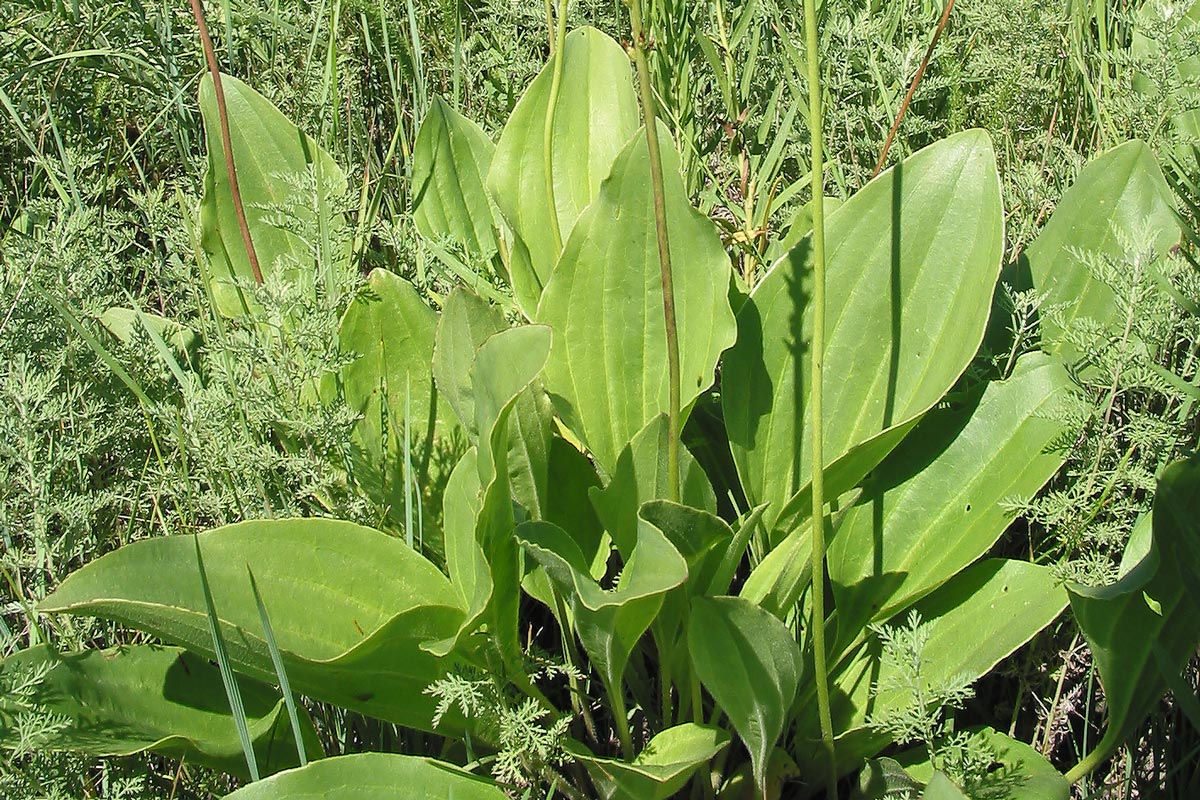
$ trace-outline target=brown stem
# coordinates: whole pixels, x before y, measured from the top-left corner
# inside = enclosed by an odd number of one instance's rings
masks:
[[[888,135],[874,170],[872,178],[878,176],[882,169],[895,136],[913,97],[925,72],[937,42],[945,27],[956,0],[947,0],[942,16],[924,56],[905,96]]]
[[[225,98],[218,64],[200,0],[189,0],[197,24],[208,67],[214,86],[219,118],[224,156],[234,209],[254,279],[257,285],[263,285],[263,277],[246,218],[240,193],[233,153]]]

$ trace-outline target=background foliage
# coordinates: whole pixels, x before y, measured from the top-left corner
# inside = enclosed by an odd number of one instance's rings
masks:
[[[257,88],[347,170],[352,270],[321,264],[332,279],[316,297],[272,281],[254,293],[271,329],[220,318],[204,288],[197,222],[206,146],[196,98],[204,65],[191,15],[183,3],[7,0],[0,4],[0,378],[0,567],[3,571],[0,653],[47,642],[65,650],[139,643],[141,638],[94,619],[36,617],[31,610],[72,571],[125,543],[258,518],[329,515],[406,535],[405,517],[346,483],[333,465],[351,457],[353,409],[309,403],[312,381],[344,367],[337,327],[374,266],[408,278],[434,308],[464,281],[487,294],[455,243],[423,240],[412,215],[412,152],[435,95],[481,125],[492,141],[548,55],[544,5],[516,0],[211,4],[208,14],[224,69]],[[957,6],[892,149],[892,162],[952,133],[982,126],[996,143],[1006,219],[1006,261],[1025,251],[1089,158],[1131,137],[1143,138],[1166,169],[1192,231],[1200,208],[1200,162],[1191,148],[1200,129],[1200,7],[1186,2],[998,0]],[[792,0],[657,0],[649,4],[654,88],[679,151],[684,190],[718,224],[741,275],[752,279],[771,258],[766,239],[799,224],[809,195],[803,40]],[[1039,496],[1009,498],[1021,515],[992,553],[1047,565],[1087,584],[1115,578],[1135,523],[1152,505],[1155,473],[1197,444],[1196,344],[1200,320],[1154,286],[1145,269],[1153,243],[1132,236],[1118,257],[1087,264],[1095,274],[1110,277],[1130,321],[1129,335],[1107,349],[1091,350],[1063,420],[1079,433],[1060,472]],[[827,190],[843,201],[870,180],[882,143],[943,8],[931,0],[826,0],[821,46],[829,131]],[[25,680],[5,672],[0,723],[6,730],[0,792],[11,797],[217,796],[236,785],[228,776],[155,757],[93,760],[47,753],[41,745],[60,722],[21,700]],[[1079,634],[1065,617],[983,682],[961,705],[1000,708],[1014,733],[1060,765],[1074,762],[1097,736],[1104,703]],[[1118,758],[1076,791],[1111,797],[1190,797],[1200,786],[1200,733],[1173,702],[1163,701]],[[439,689],[447,703],[478,703],[511,741],[503,752],[558,758],[529,709],[511,708],[485,683],[466,676]],[[316,728],[328,752],[432,747],[421,737],[347,711],[316,705]],[[142,329],[104,317],[113,306],[135,307],[195,331],[174,353],[196,364],[205,381],[181,385],[164,367],[159,347]],[[1027,322],[1045,299],[1014,289],[1005,296],[1018,335],[973,369],[1006,374],[1029,342]],[[570,26],[593,25],[621,41],[629,37],[624,5],[612,0],[570,3]],[[1185,298],[1200,296],[1187,243],[1167,258],[1164,274]],[[713,475],[730,466],[717,456],[704,460]],[[940,719],[891,721],[929,730]],[[701,402],[691,425],[711,420]],[[900,659],[907,640],[890,640]]]

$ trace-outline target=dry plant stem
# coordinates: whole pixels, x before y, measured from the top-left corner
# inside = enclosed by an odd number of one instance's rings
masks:
[[[947,0],[942,16],[917,71],[903,100],[883,147],[873,173],[873,177],[878,176],[882,169],[895,136],[913,97],[925,72],[937,42],[945,28],[956,0]]]
[[[565,59],[565,37],[567,0],[561,0],[558,11],[557,30],[557,40],[553,50],[555,62],[543,134],[543,142],[546,198],[549,209],[549,221],[557,256],[563,247],[557,211],[553,169],[553,138],[556,108],[560,92]]]
[[[815,681],[822,743],[828,766],[826,793],[829,800],[837,799],[837,767],[829,696],[825,633],[825,526],[824,522],[823,385],[825,338],[825,285],[826,281],[823,174],[824,168],[820,70],[815,0],[804,0],[809,98],[809,125],[812,144],[811,183],[813,198],[813,321],[812,326],[810,396],[812,438],[812,624],[811,639],[813,644]]]
[[[210,75],[213,81],[218,111],[224,155],[234,209],[254,279],[257,285],[263,285],[263,277],[246,218],[238,183],[232,147],[228,116],[219,67],[201,4],[201,0],[190,0],[192,11],[197,24]]]
[[[630,12],[634,59],[636,66],[650,162],[658,250],[660,264],[664,319],[666,332],[669,376],[668,499],[677,504],[680,500],[679,451],[681,432],[681,374],[671,260],[665,203],[663,168],[657,133],[655,107],[646,51],[647,41],[642,21],[641,0],[627,0]]]

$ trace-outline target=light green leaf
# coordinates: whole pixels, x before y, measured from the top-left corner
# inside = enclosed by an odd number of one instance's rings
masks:
[[[1105,695],[1108,714],[1106,735],[1082,764],[1094,765],[1129,735],[1168,688],[1161,671],[1180,673],[1200,642],[1200,608],[1191,601],[1184,586],[1197,578],[1179,558],[1200,539],[1200,462],[1196,457],[1169,465],[1162,474],[1152,513],[1153,541],[1150,552],[1117,583],[1103,587],[1070,586],[1070,601],[1076,620],[1091,650]]]
[[[766,252],[765,261],[770,265],[796,247],[806,237],[810,235],[813,229],[813,208],[811,200],[799,208],[788,225],[786,233],[781,240],[770,242]],[[837,197],[825,197],[823,210],[826,215],[831,214],[845,202]]]
[[[851,796],[851,800],[887,800],[896,796],[902,791],[920,791],[922,786],[893,758],[882,757],[877,759],[869,759],[858,776],[858,782]]]
[[[451,666],[420,649],[422,643],[447,637],[460,625],[464,614],[460,594],[435,567],[398,539],[351,523],[316,518],[251,521],[219,528],[200,535],[209,583],[232,665],[241,672],[266,682],[276,679],[245,567],[251,567],[272,622],[275,637],[294,690],[406,726],[429,730],[436,703],[422,691]],[[70,575],[38,610],[98,616],[135,627],[205,655],[213,651],[192,536],[174,536],[139,541],[108,554]]]
[[[100,315],[99,322],[122,343],[128,345],[132,343],[137,333],[143,326],[154,331],[161,339],[165,341],[182,361],[195,367],[198,363],[199,338],[194,331],[174,320],[158,315],[130,308],[110,307]]]
[[[551,351],[551,329],[545,326],[528,325],[505,330],[490,337],[479,347],[470,371],[474,397],[476,430],[489,433],[479,439],[479,460],[481,483],[485,485],[492,480],[490,470],[494,467],[491,453],[492,437],[502,409],[511,406],[505,436],[498,444],[507,450],[506,460],[513,498],[522,504],[531,517],[539,519],[548,501],[549,455],[553,413],[538,377]]]
[[[1161,519],[1158,527],[1170,533],[1155,535],[1155,540],[1161,541],[1169,560],[1175,564],[1193,605],[1200,610],[1200,457],[1176,462],[1163,471],[1158,481],[1154,509]]]
[[[970,800],[943,772],[935,772],[926,787],[922,795],[922,800]]]
[[[485,185],[495,147],[481,128],[449,106],[439,96],[434,96],[418,132],[413,151],[413,187],[412,210],[414,223],[422,235],[434,240],[450,238],[478,260],[489,259],[498,249],[496,231],[499,227]]]
[[[708,764],[729,742],[730,736],[722,729],[697,724],[687,723],[667,729],[654,736],[639,755],[631,762],[597,757],[580,743],[568,741],[564,747],[574,760],[584,764],[603,800],[665,800],[677,794],[696,770]]]
[[[346,176],[331,156],[265,98],[237,78],[222,74],[221,80],[226,103],[238,184],[251,237],[264,277],[279,272],[288,282],[313,287],[317,277],[316,251],[310,243],[326,239],[337,242],[336,230],[346,225],[343,217],[326,208],[327,200],[346,193]],[[199,101],[208,149],[207,167],[200,211],[201,246],[210,259],[212,292],[219,311],[232,318],[257,309],[235,284],[233,278],[248,282],[253,279],[249,260],[234,209],[223,148],[218,111],[211,76],[205,75],[200,82]],[[308,241],[271,220],[283,211],[310,236]],[[319,189],[325,201],[315,204],[311,196],[295,201],[311,171],[312,191]],[[331,252],[329,269],[343,267],[347,251]],[[323,212],[313,211],[316,204]]]
[[[1126,245],[1133,242],[1152,241],[1156,255],[1161,256],[1180,239],[1180,231],[1175,212],[1173,195],[1149,146],[1134,139],[1108,151],[1089,162],[1063,196],[1058,206],[1034,242],[1027,249],[1024,254],[1035,289],[1047,293],[1043,306],[1062,304],[1063,325],[1068,325],[1084,316],[1110,327],[1118,327],[1120,314],[1112,289],[1097,279],[1079,257],[1084,254],[1110,258],[1121,264],[1127,263]],[[1042,334],[1049,347],[1069,358],[1077,357],[1061,340],[1064,331],[1042,313]]]
[[[568,598],[580,640],[610,692],[620,692],[622,678],[632,650],[658,613],[666,593],[683,584],[687,577],[686,563],[660,530],[643,520],[640,525],[638,543],[624,568],[616,590],[606,591],[590,575],[590,564],[573,538],[559,527],[545,522],[526,522],[517,528],[517,536],[527,553],[542,566],[563,597]]]
[[[933,623],[931,636],[923,652],[921,680],[930,685],[942,683],[962,674],[975,681],[1058,617],[1067,604],[1066,592],[1058,583],[1051,569],[1022,562],[990,559],[971,566],[915,605],[923,621]],[[889,682],[888,671],[895,668],[881,663],[879,641],[873,639],[831,672],[831,712],[837,737],[837,753],[840,771],[847,772],[888,745],[888,736],[866,725],[869,713],[880,716],[911,703],[911,697],[899,690],[888,690],[872,698],[872,684]],[[821,769],[815,696],[810,689],[802,698],[797,723],[800,738],[810,743],[796,749],[802,769]]]
[[[667,445],[668,419],[664,413],[654,417],[622,450],[607,487],[590,490],[590,496],[599,518],[621,552],[627,556],[637,540],[638,511],[645,502],[657,499],[666,499],[668,495]],[[707,476],[686,447],[681,447],[679,459],[681,500],[684,504],[712,513],[717,511],[716,498]]]
[[[1014,520],[1017,512],[1003,503],[1013,497],[1031,497],[1055,474],[1066,454],[1045,451],[1066,432],[1049,414],[1066,398],[1073,384],[1063,365],[1039,352],[1023,356],[1009,380],[991,383],[964,408],[931,410],[907,439],[863,482],[864,490],[829,544],[828,563],[840,627],[852,638],[866,623],[887,618],[931,591],[986,553]]]
[[[361,416],[352,432],[351,477],[373,501],[385,508],[394,524],[405,524],[405,427],[409,452],[411,495],[422,503],[422,523],[432,546],[438,546],[436,528],[445,481],[465,446],[465,438],[436,389],[430,371],[438,322],[436,313],[422,300],[410,283],[388,270],[376,269],[369,274],[366,287],[344,313],[339,332],[340,350],[360,356],[342,368],[336,381],[330,375],[321,386],[324,397],[331,398],[339,389],[348,407]],[[415,528],[417,511],[410,509]]]
[[[604,472],[611,475],[620,452],[655,416],[667,412],[669,389],[661,282],[648,151],[644,134],[639,132],[620,153],[596,200],[581,215],[539,305],[537,319],[555,329],[555,341],[544,380],[562,420],[587,446]],[[730,264],[713,223],[691,206],[678,171],[678,159],[665,132],[662,136],[666,210],[670,238],[681,370],[681,402],[685,408],[712,383],[717,359],[734,341],[734,322],[727,298]]]
[[[928,147],[873,181],[829,216],[827,223],[827,319],[825,365],[825,405],[838,413],[826,416],[827,496],[835,496],[856,484],[954,384],[980,346],[1003,251],[1003,221],[999,182],[992,145],[985,132],[968,130]],[[738,343],[725,357],[722,369],[722,401],[731,447],[750,505],[770,502],[766,523],[789,531],[788,519],[807,513],[812,429],[809,421],[810,239],[806,239],[764,277],[738,315]]]
[[[971,733],[971,737],[992,750],[996,757],[995,767],[983,779],[977,790],[977,796],[1001,796],[1007,800],[1068,800],[1070,796],[1070,784],[1039,751],[1027,744],[1013,739],[991,728],[985,727]],[[896,763],[902,764],[915,779],[929,781],[933,775],[926,748],[920,747],[897,754]]]
[[[699,598],[693,600],[688,629],[688,647],[696,673],[715,701],[725,712],[750,753],[756,785],[765,793],[768,759],[782,732],[799,684],[801,658],[799,648],[787,627],[776,618],[746,600],[731,597]]]
[[[148,750],[244,777],[249,773],[217,668],[201,657],[178,648],[143,646],[62,655],[45,646],[19,651],[0,663],[0,671],[9,685],[48,669],[27,700],[37,710],[66,717],[67,727],[55,731],[44,747],[51,750],[70,750],[96,756],[124,756]],[[258,763],[265,774],[297,765],[297,750],[279,692],[264,684],[242,677],[239,686]],[[323,754],[308,714],[301,709],[302,733],[309,758],[320,758]],[[3,721],[22,710],[8,701],[0,714],[0,744],[14,734]]]
[[[448,574],[468,610],[467,619],[473,618],[484,608],[492,590],[486,560],[476,538],[476,531],[482,503],[482,488],[479,481],[476,448],[471,448],[464,455],[451,474],[443,498],[443,518],[446,565]]]
[[[543,288],[549,280],[561,253],[553,240],[551,213],[556,215],[562,243],[566,242],[582,211],[596,196],[615,159],[638,128],[639,111],[628,56],[618,43],[595,28],[583,27],[566,36],[563,52],[562,84],[555,108],[551,145],[555,206],[552,213],[546,189],[545,130],[556,59],[551,57],[515,107],[501,135],[488,176],[488,190],[515,235],[510,266],[515,297],[526,315],[533,318]]]
[[[248,785],[226,796],[227,800],[364,800],[506,800],[506,794],[492,783],[436,760],[396,754],[372,752],[328,758]]]
[[[478,350],[489,337],[506,329],[503,314],[477,295],[463,288],[457,288],[450,295],[444,304],[437,326],[432,368],[440,398],[446,400],[474,442],[477,435],[473,385],[470,372]]]
[[[526,680],[518,632],[521,574],[519,546],[513,534],[516,524],[508,445],[511,439],[514,412],[544,366],[549,350],[550,330],[542,326],[522,326],[491,336],[485,345],[492,356],[480,349],[483,356],[478,372],[473,372],[476,420],[480,432],[480,451],[475,458],[478,473],[474,482],[464,477],[456,492],[461,493],[477,485],[484,488],[474,527],[475,547],[464,540],[456,544],[456,555],[477,584],[471,589],[463,589],[472,599],[469,612],[453,638],[429,645],[430,651],[443,656],[463,643],[464,639],[485,622],[512,680]],[[464,536],[463,531],[456,531],[456,538]]]

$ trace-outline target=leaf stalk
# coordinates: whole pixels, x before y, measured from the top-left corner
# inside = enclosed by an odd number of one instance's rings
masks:
[[[638,76],[640,98],[643,112],[650,163],[657,242],[660,266],[669,373],[668,442],[668,499],[676,503],[680,502],[679,455],[681,432],[681,375],[672,269],[667,220],[663,168],[656,124],[655,104],[646,52],[648,40],[643,25],[641,0],[626,0],[630,13],[633,56]]]
[[[837,766],[829,696],[825,633],[825,516],[823,433],[823,379],[824,375],[826,279],[823,176],[824,166],[820,68],[815,0],[804,0],[809,98],[809,126],[812,145],[811,178],[813,213],[813,320],[811,362],[812,478],[812,634],[814,668],[822,743],[828,766],[826,793],[829,800],[837,799]]]

